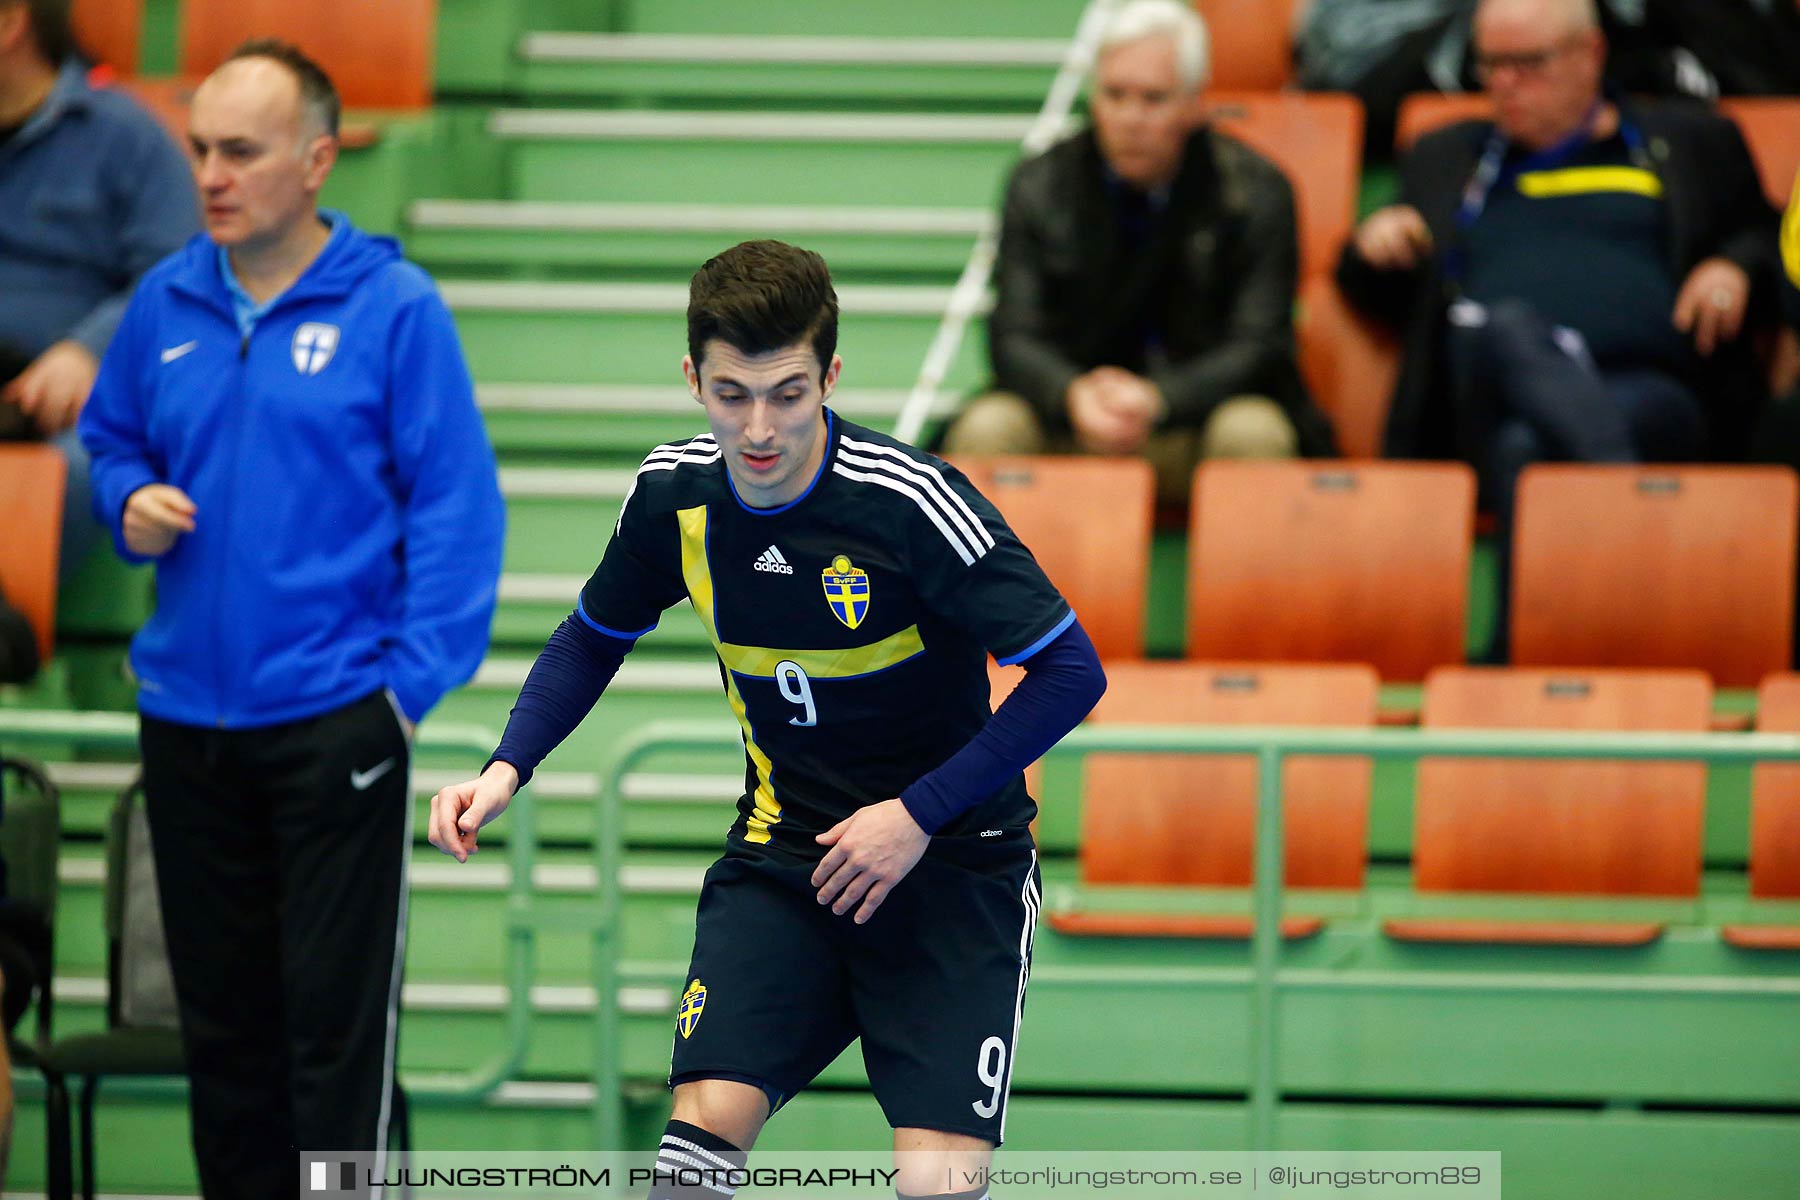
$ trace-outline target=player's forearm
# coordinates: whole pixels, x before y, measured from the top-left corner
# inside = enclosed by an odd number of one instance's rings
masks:
[[[602,635],[571,615],[558,627],[534,663],[509,718],[501,743],[488,762],[508,763],[518,772],[518,787],[527,782],[538,764],[587,716],[635,642]]]
[[[930,835],[993,794],[1049,750],[1090,712],[1105,690],[1105,676],[1092,643],[1078,622],[1074,623],[1024,663],[1027,674],[982,730],[958,753],[903,791],[900,799],[919,826]]]

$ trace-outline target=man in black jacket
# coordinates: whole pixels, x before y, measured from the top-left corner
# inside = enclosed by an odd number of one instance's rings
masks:
[[[1295,365],[1291,318],[1298,259],[1293,191],[1280,170],[1242,144],[1203,125],[1198,94],[1207,72],[1206,30],[1191,7],[1168,0],[1132,0],[1114,15],[1102,37],[1091,102],[1093,126],[1017,166],[1007,190],[989,342],[996,392],[976,399],[947,432],[943,449],[950,454],[1073,452],[1146,456],[1157,469],[1159,495],[1166,500],[1184,498],[1195,463],[1202,457],[1282,457],[1331,451],[1330,427],[1308,400]]]
[[[1401,200],[1367,217],[1342,255],[1337,278],[1353,304],[1402,333],[1406,354],[1388,423],[1386,452],[1397,457],[1461,457],[1481,471],[1485,495],[1507,522],[1516,473],[1533,460],[1670,461],[1740,457],[1767,390],[1747,334],[1773,313],[1777,225],[1744,142],[1732,123],[1698,107],[1645,108],[1605,97],[1600,82],[1606,51],[1591,0],[1483,0],[1475,21],[1476,65],[1496,106],[1496,121],[1463,122],[1424,137],[1401,164]]]

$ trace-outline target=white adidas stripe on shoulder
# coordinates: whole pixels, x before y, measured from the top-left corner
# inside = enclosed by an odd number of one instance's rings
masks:
[[[701,465],[720,460],[721,455],[715,440],[709,433],[680,442],[663,444],[650,451],[638,468],[627,491],[614,527],[614,536],[618,536],[622,528],[624,514],[634,496],[638,484],[648,471],[672,471],[684,464]]]
[[[710,434],[697,436],[684,442],[666,444],[656,447],[645,458],[638,471],[639,475],[651,470],[673,470],[685,463],[701,465],[717,460],[722,456],[715,440]]]
[[[917,505],[939,530],[966,565],[971,565],[986,552],[985,547],[972,547],[945,516],[941,508],[910,483],[884,471],[860,471],[839,461],[833,464],[833,473],[851,480],[880,486],[907,496]]]
[[[994,546],[994,539],[982,521],[939,472],[895,449],[844,437],[840,441],[839,458],[850,465],[885,473],[917,489],[922,506],[927,502],[936,506],[957,529],[978,557]]]
[[[844,436],[840,440],[840,447],[856,453],[856,457],[868,456],[878,459],[891,470],[896,469],[924,483],[927,492],[946,504],[951,513],[957,515],[975,535],[975,544],[990,549],[995,543],[984,525],[967,503],[934,468],[913,458],[901,450]]]

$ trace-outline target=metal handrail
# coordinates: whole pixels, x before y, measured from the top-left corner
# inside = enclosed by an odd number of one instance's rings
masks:
[[[1291,755],[1345,755],[1408,759],[1437,756],[1518,759],[1694,760],[1711,764],[1800,760],[1800,734],[1707,734],[1242,726],[1208,727],[1096,725],[1075,729],[1047,754],[1045,759],[1070,760],[1096,753],[1255,754],[1259,763],[1252,905],[1250,1042],[1252,1057],[1249,1094],[1253,1149],[1274,1149],[1278,1031],[1275,1003],[1284,848],[1280,789],[1282,760]],[[672,721],[647,724],[631,738],[607,785],[607,796],[618,797],[625,773],[654,753],[722,748],[741,743],[738,734],[715,725]]]
[[[508,996],[503,1044],[486,1064],[468,1071],[407,1074],[402,1081],[412,1099],[428,1098],[441,1103],[479,1103],[515,1076],[525,1061],[530,1028],[530,986],[534,971],[536,931],[531,889],[536,852],[535,811],[527,789],[509,806],[506,852],[508,858],[506,984]],[[71,712],[0,708],[0,740],[12,743],[59,744],[73,742],[100,748],[136,750],[138,743],[138,715],[118,712]],[[419,727],[412,749],[488,754],[498,740],[491,731],[476,725],[432,722]],[[110,1091],[165,1092],[170,1085],[120,1078]],[[601,877],[601,891],[617,895],[617,874]],[[601,995],[601,1008],[616,1007],[616,996]]]

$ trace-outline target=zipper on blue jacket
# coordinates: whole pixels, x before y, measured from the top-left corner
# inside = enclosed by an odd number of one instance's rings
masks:
[[[233,705],[226,692],[225,620],[227,609],[225,594],[230,581],[231,565],[229,528],[232,515],[236,507],[236,482],[242,457],[245,425],[248,419],[242,403],[229,405],[227,410],[232,424],[232,452],[227,472],[226,501],[223,519],[227,527],[221,542],[226,550],[219,574],[218,586],[213,591],[215,606],[213,633],[215,648],[214,660],[218,709],[215,719],[218,728],[226,728]],[[238,377],[233,391],[237,396],[247,398],[247,361],[250,333],[241,333]]]

